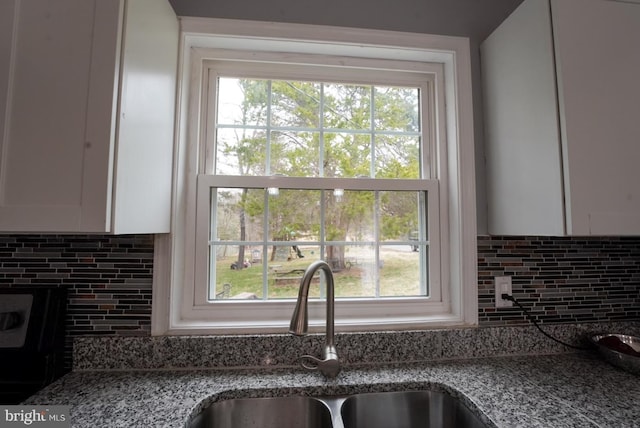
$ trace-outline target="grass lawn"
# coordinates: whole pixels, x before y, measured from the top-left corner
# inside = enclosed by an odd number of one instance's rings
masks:
[[[380,296],[414,296],[420,294],[419,274],[420,252],[411,252],[409,247],[400,249],[385,247],[381,254],[381,267],[378,271],[380,286]],[[375,270],[371,259],[352,252],[344,259],[352,263],[348,269],[334,271],[334,280],[336,288],[336,297],[375,297]],[[268,262],[267,274],[268,298],[297,298],[301,274],[293,270],[305,270],[317,257],[312,257],[319,252],[305,249],[306,257],[289,260]],[[218,259],[216,266],[216,282],[218,291],[222,290],[222,284],[231,284],[230,297],[242,293],[253,293],[259,298],[263,298],[263,265],[258,263],[241,270],[236,270],[229,268],[235,260],[235,256]],[[310,297],[320,297],[320,288],[311,286]],[[289,278],[275,280],[277,276]]]

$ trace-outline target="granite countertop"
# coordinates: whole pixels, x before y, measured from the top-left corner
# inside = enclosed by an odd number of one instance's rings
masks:
[[[209,402],[235,397],[287,395],[326,395],[388,390],[442,388],[458,392],[497,427],[537,427],[552,428],[575,427],[640,427],[640,377],[622,371],[601,360],[597,355],[589,352],[541,356],[491,357],[358,367],[346,367],[335,380],[327,380],[318,374],[290,368],[218,369],[73,371],[28,400],[23,404],[42,405],[70,405],[72,427],[183,427],[190,417]]]

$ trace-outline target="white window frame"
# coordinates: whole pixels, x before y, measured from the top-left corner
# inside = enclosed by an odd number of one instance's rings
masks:
[[[469,42],[466,38],[306,25],[265,23],[197,18],[182,18],[180,86],[178,93],[178,104],[172,234],[156,236],[153,293],[152,334],[263,333],[286,333],[294,301],[228,301],[211,303],[203,299],[206,281],[202,284],[202,267],[208,266],[208,251],[197,251],[209,237],[197,231],[199,218],[209,215],[210,204],[197,204],[198,198],[208,198],[212,177],[205,175],[208,154],[205,148],[207,113],[203,111],[203,92],[206,88],[206,62],[224,52],[237,59],[259,59],[276,54],[294,64],[303,63],[313,56],[323,55],[323,60],[343,65],[345,60],[375,67],[381,60],[424,71],[435,64],[442,72],[436,90],[443,111],[437,132],[444,141],[443,147],[431,147],[429,152],[442,154],[435,160],[439,173],[438,180],[429,180],[429,198],[439,198],[439,212],[428,213],[439,216],[441,224],[440,233],[441,275],[437,298],[400,298],[367,300],[348,300],[336,302],[336,331],[428,328],[446,326],[477,325],[477,267],[474,160]],[[324,301],[310,302],[310,328],[315,329],[324,326]],[[282,188],[291,179],[281,178]],[[289,185],[298,185],[295,178]]]

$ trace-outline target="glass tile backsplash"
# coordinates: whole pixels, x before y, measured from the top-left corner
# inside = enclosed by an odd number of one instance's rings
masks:
[[[522,325],[529,323],[517,308],[494,310],[493,276],[512,275],[514,297],[527,306],[538,321],[549,324],[640,320],[640,238],[601,237],[591,238],[478,236],[478,274],[479,320],[481,326]],[[57,285],[68,289],[66,367],[71,368],[71,345],[73,337],[84,335],[148,336],[150,332],[153,259],[153,235],[108,236],[104,235],[0,235],[0,286]]]

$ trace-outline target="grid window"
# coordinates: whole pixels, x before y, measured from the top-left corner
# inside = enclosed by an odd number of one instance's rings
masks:
[[[206,167],[212,173],[203,178],[209,189],[208,289],[207,298],[211,301],[250,299],[270,300],[295,298],[304,269],[313,261],[323,259],[331,266],[335,278],[337,298],[356,298],[431,297],[431,282],[438,269],[428,269],[437,259],[437,250],[429,240],[429,229],[438,230],[437,215],[430,219],[428,205],[438,203],[430,175],[435,170],[429,164],[433,97],[432,80],[427,73],[408,78],[401,72],[396,73],[402,84],[389,84],[395,73],[385,73],[385,81],[378,83],[369,78],[358,81],[359,72],[352,70],[325,70],[311,65],[304,72],[332,78],[326,80],[244,77],[232,74],[253,73],[251,67],[213,63],[210,70],[210,129],[212,133],[210,152],[215,153]],[[323,287],[314,287],[311,296],[322,297]]]
[[[153,334],[201,334],[284,333],[289,326],[300,270],[321,257],[331,263],[339,296],[335,302],[335,326],[338,331],[388,330],[477,324],[477,256],[471,75],[469,41],[464,38],[318,26],[306,28],[281,24],[185,18],[181,23],[183,29],[174,170],[172,231],[155,237]],[[310,328],[320,332],[325,324],[324,275],[312,283],[311,292],[315,298],[308,303]]]

